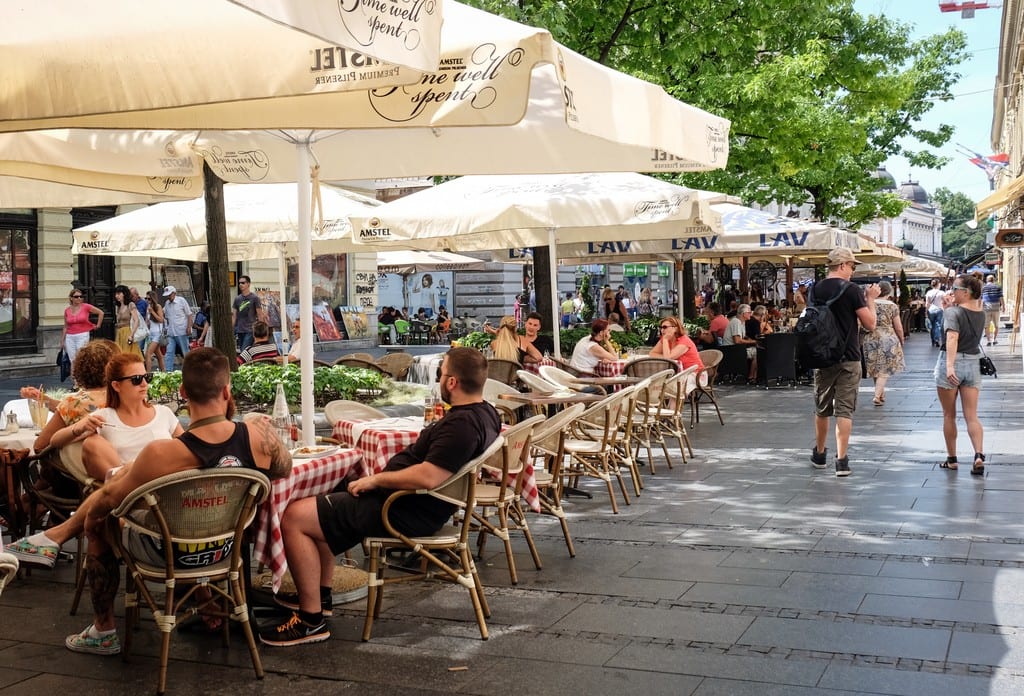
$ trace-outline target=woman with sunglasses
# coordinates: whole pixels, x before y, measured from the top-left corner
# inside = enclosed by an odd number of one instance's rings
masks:
[[[170,409],[161,405],[154,406],[147,403],[148,378],[139,355],[122,353],[112,341],[102,339],[88,343],[73,366],[83,385],[95,384],[98,375],[104,375],[107,383],[105,393],[95,388],[73,396],[65,408],[60,406],[35,443],[37,451],[47,444],[62,448],[77,442],[82,442],[82,463],[89,476],[101,481],[112,471],[135,458],[144,445],[154,439],[169,439],[183,432],[177,418]],[[62,545],[82,532],[85,516],[75,515],[60,524],[9,544],[6,550],[16,555],[23,562],[53,567]]]
[[[671,316],[662,319],[659,328],[660,336],[657,343],[650,352],[650,357],[661,357],[677,361],[684,370],[696,364],[699,373],[705,368],[700,356],[699,351],[694,342],[689,336],[686,328],[677,317]],[[687,391],[696,386],[696,378],[691,376],[688,386]]]
[[[960,274],[952,284],[953,304],[942,311],[942,327],[944,339],[934,371],[937,392],[943,411],[943,432],[947,454],[945,461],[939,464],[942,469],[957,470],[957,443],[956,400],[959,395],[968,434],[974,449],[974,457],[971,475],[984,475],[983,428],[977,414],[977,409],[981,383],[981,375],[979,366],[980,344],[984,335],[985,317],[981,304],[982,281],[972,276]]]
[[[93,412],[72,426],[75,439],[83,439],[83,462],[89,474],[99,480],[104,480],[109,472],[134,459],[144,446],[153,440],[170,439],[181,434],[183,430],[176,415],[167,406],[150,404],[148,400],[148,386],[153,374],[147,371],[141,357],[133,353],[122,353],[111,359],[106,368],[107,391],[106,396],[106,407]],[[100,437],[90,437],[96,433]]]
[[[83,291],[76,288],[69,293],[69,305],[64,312],[64,324],[61,339],[61,344],[72,366],[79,351],[89,340],[91,331],[99,327],[102,323],[105,313],[100,309],[84,301]]]

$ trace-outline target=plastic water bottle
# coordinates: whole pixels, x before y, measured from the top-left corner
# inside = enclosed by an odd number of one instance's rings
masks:
[[[271,415],[272,423],[283,443],[286,448],[290,448],[290,415],[283,385],[280,381],[277,385],[276,394]]]

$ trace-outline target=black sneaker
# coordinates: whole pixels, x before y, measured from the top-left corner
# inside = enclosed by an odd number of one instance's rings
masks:
[[[297,592],[280,592],[274,595],[274,600],[277,605],[297,612],[300,610],[299,597]],[[325,596],[321,595],[321,611],[325,617],[329,617],[333,616],[333,596],[329,594]]]
[[[818,452],[815,445],[812,449],[810,458],[812,465],[815,469],[824,469],[827,465],[827,447],[824,451]]]
[[[310,643],[322,642],[330,638],[330,631],[326,623],[322,621],[319,625],[313,626],[302,621],[296,612],[291,617],[280,624],[263,629],[259,633],[259,638],[262,643],[270,646],[287,647]]]
[[[845,477],[851,475],[851,470],[848,461],[848,457],[841,458],[837,458],[835,464],[835,473],[837,477]]]

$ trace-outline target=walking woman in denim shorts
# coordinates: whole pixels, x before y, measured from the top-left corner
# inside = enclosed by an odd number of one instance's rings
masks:
[[[974,448],[972,475],[984,475],[983,428],[977,414],[981,376],[979,367],[980,343],[983,337],[985,316],[981,306],[981,281],[973,276],[959,275],[952,285],[953,305],[945,309],[943,317],[944,339],[934,372],[938,396],[943,409],[943,432],[948,457],[939,467],[950,470],[957,470],[957,446],[956,399],[959,394],[968,435]]]

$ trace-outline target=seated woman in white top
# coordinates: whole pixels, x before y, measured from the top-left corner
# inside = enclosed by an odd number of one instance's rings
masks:
[[[83,464],[91,476],[103,481],[110,471],[133,460],[145,445],[154,440],[174,438],[184,432],[175,414],[166,406],[149,404],[148,399],[148,374],[141,358],[133,354],[123,353],[113,357],[106,367],[107,389],[106,407],[96,410],[75,424],[75,436],[84,438],[82,456]],[[101,437],[89,437],[96,433]]]
[[[607,344],[610,335],[609,322],[604,319],[595,319],[591,326],[591,335],[580,340],[575,346],[570,363],[573,368],[586,373],[593,373],[599,362],[617,360],[618,356],[611,351]]]

